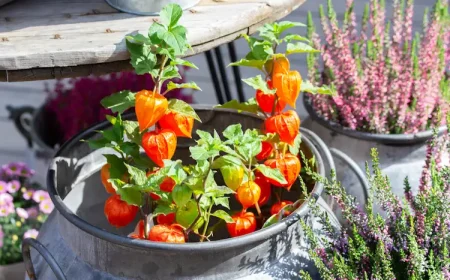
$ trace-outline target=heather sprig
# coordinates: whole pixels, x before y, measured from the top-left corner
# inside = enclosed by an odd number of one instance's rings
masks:
[[[371,0],[365,7],[360,29],[356,27],[356,19],[354,11],[354,0],[347,0],[347,9],[344,15],[343,23],[339,25],[331,0],[328,0],[327,11],[322,5],[319,11],[323,30],[326,40],[322,45],[316,32],[311,14],[308,15],[308,35],[313,47],[321,50],[322,58],[317,54],[309,54],[307,61],[310,80],[317,85],[336,85],[337,95],[333,96],[311,95],[312,104],[315,111],[326,120],[333,121],[351,129],[375,133],[414,133],[426,130],[437,123],[433,116],[439,111],[445,114],[450,108],[450,81],[447,73],[450,63],[450,36],[448,4],[446,0],[437,0],[432,10],[425,11],[423,29],[421,34],[412,35],[413,11],[413,0],[393,0],[393,17],[391,21],[386,20],[384,0]],[[318,66],[320,62],[324,63],[322,69]]]
[[[328,231],[334,231],[324,236],[316,235],[304,221],[301,222],[310,244],[310,257],[315,263],[323,279],[450,279],[450,254],[449,250],[450,238],[450,168],[448,161],[450,154],[450,133],[439,139],[435,130],[435,137],[429,141],[427,155],[418,192],[412,193],[407,179],[405,179],[405,198],[399,198],[393,193],[389,180],[381,172],[376,149],[371,149],[372,166],[367,168],[368,181],[370,186],[369,195],[365,211],[359,211],[359,207],[335,178],[333,172],[331,179],[319,178],[325,185],[328,193],[336,200],[343,211],[346,222],[341,230],[332,227],[325,214],[311,202],[310,205],[313,212]],[[382,213],[374,213],[373,208],[374,203],[381,205]],[[311,176],[320,177],[310,170]]]

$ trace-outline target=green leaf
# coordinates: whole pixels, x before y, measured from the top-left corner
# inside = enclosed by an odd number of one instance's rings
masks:
[[[289,152],[293,155],[298,155],[299,153],[300,146],[301,142],[301,134],[299,133],[294,140],[294,144],[293,145],[289,145]]]
[[[310,81],[303,81],[301,85],[301,91],[306,92],[313,94],[336,95],[336,91],[334,87],[333,86],[331,87],[325,85],[320,87],[317,87],[313,85]]]
[[[130,121],[124,120],[123,123],[124,130],[128,138],[132,141],[138,145],[141,145],[142,141],[141,140],[142,136],[140,132],[139,125],[137,121]]]
[[[193,108],[187,103],[181,100],[177,99],[170,99],[168,105],[168,110],[185,116],[191,117],[200,122],[201,122],[201,120]]]
[[[185,185],[189,187],[192,191],[197,191],[203,192],[203,184],[204,176],[199,177],[195,176],[189,176],[184,182]]]
[[[302,42],[299,42],[295,43],[288,43],[287,45],[286,54],[289,55],[295,53],[319,53],[320,51],[315,49],[311,46],[308,44]]]
[[[279,35],[285,31],[291,28],[296,27],[305,27],[306,25],[302,23],[298,22],[283,21],[281,22],[276,23],[275,28],[275,34]]]
[[[266,221],[263,225],[262,228],[265,228],[277,223],[279,220],[279,219],[278,215],[275,214],[273,215],[268,219]]]
[[[280,170],[277,168],[273,169],[267,166],[262,164],[258,164],[257,166],[256,164],[256,170],[260,171],[266,178],[269,178],[274,180],[280,183],[281,184],[287,184],[287,182]]]
[[[276,90],[274,89],[269,89],[267,83],[262,77],[263,76],[259,75],[258,76],[250,78],[244,79],[242,79],[242,81],[256,90],[260,90],[266,93],[276,93]]]
[[[219,186],[216,184],[207,183],[206,186],[205,195],[209,196],[210,197],[221,197],[225,195],[232,194],[236,193],[231,189],[225,186]]]
[[[168,65],[170,66],[165,67],[162,72],[161,75],[161,81],[165,81],[165,80],[177,78],[181,78],[177,67],[172,65]]]
[[[215,150],[208,150],[204,147],[198,146],[189,147],[189,148],[191,155],[191,157],[195,160],[206,160],[212,157],[215,157],[219,155],[219,151]]]
[[[301,36],[297,34],[287,34],[282,40],[288,43],[290,43],[292,41],[302,41],[308,43],[310,43],[310,40],[308,38]]]
[[[149,73],[153,70],[156,65],[157,59],[155,54],[151,52],[151,45],[143,44],[139,44],[126,40],[127,49],[130,53],[130,61],[135,70],[137,74],[141,75],[144,74]]]
[[[127,155],[133,156],[139,153],[139,147],[136,143],[130,142],[125,142],[119,145],[120,152],[121,151]]]
[[[133,35],[129,35],[125,37],[127,41],[129,41],[136,44],[147,44],[149,43],[149,39],[143,35],[138,33],[138,34]]]
[[[182,185],[176,185],[172,192],[172,197],[177,206],[180,207],[184,206],[190,200],[192,196],[192,191],[188,186]]]
[[[90,139],[86,141],[91,149],[98,149],[106,147],[111,147],[113,146],[109,140],[104,137],[101,137],[97,139]]]
[[[113,154],[104,154],[104,156],[107,160],[107,163],[111,165],[110,166],[109,171],[111,180],[112,179],[122,179],[123,175],[127,173],[127,169],[124,163],[124,160]]]
[[[172,60],[171,60],[170,64],[173,65],[179,65],[186,66],[191,68],[198,69],[198,67],[193,63],[189,61],[181,59],[182,58],[176,58]]]
[[[203,141],[197,141],[201,144],[205,144],[212,145],[214,141],[214,139],[212,135],[208,132],[201,130],[197,130],[196,133],[200,138]]]
[[[247,161],[248,161],[254,157],[261,152],[262,148],[262,142],[258,139],[257,141],[255,138],[255,141],[247,142],[241,144],[237,146],[236,147],[237,150],[242,157]]]
[[[173,48],[175,55],[183,55],[187,48],[186,28],[182,26],[176,26],[167,31],[164,33],[163,38],[164,42],[172,48]]]
[[[224,211],[222,210],[216,210],[215,212],[211,214],[211,215],[221,219],[228,223],[232,223],[234,222],[230,215]]]
[[[168,4],[161,10],[160,14],[160,18],[162,23],[170,28],[176,25],[181,17],[183,13],[183,12],[180,6],[176,4]]]
[[[116,190],[117,194],[119,194],[122,200],[126,202],[131,205],[142,206],[142,195],[140,191],[131,185],[126,185]]]
[[[235,124],[227,127],[222,133],[224,137],[230,140],[241,137],[243,136],[242,125],[240,124]]]
[[[213,198],[214,204],[218,206],[222,206],[228,209],[230,209],[229,202],[229,198],[227,197],[220,197],[216,198]]]
[[[170,206],[170,204],[166,204],[158,203],[156,207],[153,211],[153,215],[163,214],[166,215],[172,213],[173,213],[177,210]]]
[[[241,60],[229,64],[228,66],[238,66],[251,67],[256,68],[262,70],[263,66],[264,68],[265,60],[255,60],[241,59]]]
[[[109,109],[114,113],[118,113],[117,112],[121,114],[128,109],[135,106],[135,93],[133,93],[128,90],[124,90],[106,97],[101,100],[101,104],[104,108]]]
[[[152,44],[156,45],[157,44],[161,44],[163,37],[164,33],[167,32],[167,28],[163,25],[157,22],[153,22],[149,29],[148,34]]]
[[[147,180],[146,172],[143,171],[135,167],[125,163],[125,165],[127,168],[128,173],[131,177],[132,181],[137,185],[143,185]]]
[[[164,160],[164,164],[163,173],[167,176],[172,178],[177,184],[181,184],[187,177],[187,173],[184,171],[181,160],[174,161],[168,160]]]
[[[232,100],[222,105],[218,105],[214,107],[216,108],[229,109],[234,109],[238,111],[239,113],[242,112],[247,112],[255,114],[259,112],[259,107],[254,98],[252,98],[245,102],[241,103],[236,100]]]
[[[167,84],[167,91],[173,90],[174,89],[178,89],[183,88],[181,89],[188,88],[193,89],[201,91],[201,87],[200,89],[197,84],[194,82],[185,83],[177,84],[171,81]]]
[[[220,157],[215,160],[214,161],[211,166],[214,169],[218,169],[224,166],[230,165],[237,166],[241,166],[243,165],[242,161],[238,158],[234,156],[229,155],[225,155]]]

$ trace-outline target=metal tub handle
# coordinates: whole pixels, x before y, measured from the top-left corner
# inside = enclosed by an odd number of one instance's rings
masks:
[[[31,247],[37,250],[47,263],[52,270],[58,280],[65,280],[67,279],[64,274],[62,270],[54,258],[48,250],[42,243],[35,239],[31,238],[25,238],[22,243],[22,253],[27,274],[30,280],[37,280],[34,267],[31,258]]]

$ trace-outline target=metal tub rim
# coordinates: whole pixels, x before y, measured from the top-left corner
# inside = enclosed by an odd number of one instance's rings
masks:
[[[138,240],[119,235],[109,232],[89,223],[75,214],[67,207],[62,199],[59,195],[56,188],[55,178],[54,159],[49,168],[47,175],[47,181],[48,191],[57,211],[72,224],[91,235],[118,245],[140,249],[167,250],[175,252],[193,253],[224,249],[228,250],[240,246],[263,241],[282,232],[292,225],[309,212],[309,207],[307,202],[303,203],[300,207],[289,216],[277,223],[264,229],[261,229],[253,233],[238,237],[206,242],[199,242],[180,244],[175,244],[155,242],[144,240]],[[110,125],[109,121],[104,121],[85,130],[79,133],[62,145],[54,157],[56,158],[77,144],[80,140],[89,138],[97,133],[96,131],[104,129]],[[302,143],[305,143],[315,157],[317,166],[317,173],[325,177],[325,169],[323,160],[319,152],[312,142],[308,137],[302,134]],[[229,109],[221,109],[206,105],[194,105],[193,108],[197,110],[207,110],[240,114],[251,117],[262,119],[262,118],[253,114]],[[317,200],[321,195],[324,187],[322,183],[316,182],[311,194],[310,199]],[[135,114],[127,114],[122,119],[128,119]],[[300,127],[300,132],[309,131]]]

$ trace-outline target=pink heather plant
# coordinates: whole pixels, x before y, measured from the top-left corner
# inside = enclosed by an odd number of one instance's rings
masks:
[[[11,163],[0,168],[0,184],[3,188],[0,192],[0,265],[10,264],[22,261],[21,246],[23,238],[36,238],[38,234],[38,230],[54,207],[47,192],[41,189],[39,185],[30,182],[34,171],[29,168],[23,163]]]
[[[408,179],[405,179],[405,198],[397,197],[392,191],[388,178],[381,173],[376,149],[372,149],[372,173],[366,166],[368,179],[370,185],[369,198],[364,211],[355,201],[353,197],[349,196],[333,174],[331,181],[314,174],[307,166],[306,172],[325,184],[327,192],[334,198],[342,212],[346,222],[340,232],[332,227],[327,216],[314,203],[310,203],[313,213],[319,217],[326,232],[326,237],[315,235],[311,228],[303,221],[301,222],[311,246],[309,253],[320,273],[323,280],[365,279],[406,279],[417,280],[422,279],[439,280],[450,279],[450,166],[439,159],[448,160],[450,153],[450,117],[448,118],[447,135],[439,139],[436,132],[434,137],[428,144],[428,150],[417,194],[412,193]],[[383,217],[372,210],[375,202],[381,206]],[[312,279],[306,273],[302,272],[304,279]]]
[[[323,73],[319,72],[319,54],[308,54],[308,65],[310,80],[317,85],[332,84],[336,87],[337,92],[336,96],[310,95],[314,110],[325,119],[335,122],[350,129],[374,133],[414,133],[426,130],[435,122],[435,115],[439,113],[446,115],[450,106],[450,81],[446,72],[450,64],[450,29],[448,25],[448,0],[437,0],[432,12],[425,11],[423,33],[412,37],[413,9],[413,0],[393,0],[394,16],[392,22],[386,20],[384,0],[370,0],[370,4],[366,4],[361,27],[357,28],[356,18],[353,10],[354,0],[347,0],[347,10],[345,14],[343,24],[339,26],[331,1],[328,0],[328,16],[321,5],[320,14],[326,42],[322,45],[319,37],[316,33],[311,14],[308,15],[308,34],[314,47],[321,50],[323,67]]]
[[[69,139],[79,132],[97,123],[105,120],[105,116],[111,114],[111,111],[101,106],[100,101],[105,97],[123,90],[129,90],[135,92],[144,89],[153,89],[154,85],[153,79],[149,74],[143,75],[138,75],[133,72],[123,72],[119,73],[114,73],[106,76],[71,79],[68,86],[59,80],[53,90],[47,89],[49,96],[46,105],[46,110],[54,114],[61,134],[61,139],[58,139],[61,143]],[[181,89],[176,89],[168,93],[166,97],[180,99],[188,103],[193,103],[192,96]],[[183,83],[185,68],[181,68],[181,78],[176,81]],[[162,89],[165,90],[165,84]]]

